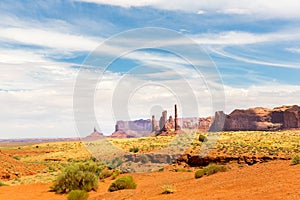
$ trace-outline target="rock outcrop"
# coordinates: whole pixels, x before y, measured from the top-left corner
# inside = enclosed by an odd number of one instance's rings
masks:
[[[198,130],[203,131],[208,131],[212,122],[214,119],[214,117],[205,117],[207,118],[201,117],[203,118],[198,118]]]
[[[140,120],[128,121],[117,121],[117,122],[115,126],[115,132],[112,134],[116,135],[120,135],[120,137],[123,138],[124,133],[129,137],[139,137],[148,136],[151,131],[152,131],[153,125],[151,120],[149,119],[146,120],[142,119],[138,119]]]
[[[296,129],[300,128],[300,107],[296,105],[292,106],[285,106],[279,107],[272,109],[262,108],[260,107],[256,108],[252,108],[245,110],[241,110],[237,109],[228,115],[226,115],[222,112],[216,112],[215,119],[210,128],[210,131],[221,131],[219,130],[228,131],[273,131],[287,129]],[[221,127],[223,122],[223,128]]]
[[[226,115],[223,111],[217,111],[215,114],[214,120],[213,121],[209,129],[210,132],[218,132],[223,130],[224,128],[224,124],[227,116]]]
[[[94,128],[94,132],[87,136],[81,139],[84,141],[94,141],[102,139],[104,139],[107,137],[103,135],[104,134],[99,132],[95,129],[97,128]]]
[[[112,135],[108,137],[111,138],[133,138],[137,137],[136,133],[132,131],[128,130],[127,131],[119,130],[111,134]]]

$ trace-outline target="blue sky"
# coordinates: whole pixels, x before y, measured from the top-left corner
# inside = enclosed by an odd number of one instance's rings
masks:
[[[275,1],[262,0],[200,1],[173,1],[155,0],[151,1],[141,0],[137,1],[119,0],[13,1],[0,1],[0,101],[1,105],[0,122],[0,138],[41,137],[72,137],[78,134],[73,112],[73,94],[78,72],[87,58],[101,43],[122,32],[137,28],[158,27],[173,30],[192,40],[204,49],[216,67],[222,80],[225,95],[224,110],[229,114],[234,108],[263,107],[271,108],[275,106],[300,104],[300,4],[297,0]],[[187,95],[184,82],[191,87],[197,100],[199,116],[208,116],[214,113],[205,78],[198,76],[189,65],[176,55],[156,49],[147,49],[133,52],[116,59],[106,71],[102,82],[95,92],[95,114],[97,118],[96,127],[106,134],[110,134],[114,128],[115,120],[119,120],[111,107],[115,93],[120,85],[144,85],[152,82],[146,87],[141,87],[131,94],[130,99],[126,99],[128,112],[130,119],[149,118],[153,106],[158,105],[172,112],[174,102],[178,103],[178,97]],[[88,126],[79,135],[89,134],[93,128]],[[183,91],[175,96],[167,85],[174,85],[174,91]],[[108,47],[107,51],[111,53],[112,49]]]

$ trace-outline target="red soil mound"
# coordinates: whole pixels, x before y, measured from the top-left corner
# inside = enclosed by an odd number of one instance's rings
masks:
[[[17,157],[13,158],[12,154],[7,154],[2,152],[4,151],[0,151],[0,179],[7,180],[9,180],[23,176],[36,174],[38,169],[39,170],[42,171],[45,167],[45,166],[37,164],[30,164],[24,163],[16,159]]]

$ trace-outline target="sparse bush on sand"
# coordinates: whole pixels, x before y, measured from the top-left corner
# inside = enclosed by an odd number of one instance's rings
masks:
[[[207,139],[205,135],[201,135],[200,133],[199,137],[199,141],[202,142],[206,141]]]
[[[0,187],[3,186],[8,186],[8,185],[0,181]]]
[[[116,190],[130,189],[134,189],[136,188],[136,184],[133,179],[132,176],[123,176],[123,177],[116,179],[110,186],[108,190],[109,192],[118,191]]]
[[[103,169],[100,174],[99,177],[101,180],[102,180],[111,176],[112,176],[113,172],[111,170],[107,169]]]
[[[139,150],[139,148],[137,147],[133,147],[129,149],[130,152],[137,153]]]
[[[207,166],[203,168],[204,174],[207,175],[211,175],[219,172],[223,172],[227,170],[225,166],[224,165],[220,165],[213,163],[212,163]]]
[[[68,195],[67,200],[87,200],[89,195],[86,191],[82,190],[72,190]]]
[[[200,169],[196,171],[194,176],[195,176],[196,179],[203,177],[205,174],[203,169]]]
[[[73,190],[84,190],[88,192],[92,190],[97,190],[98,186],[99,176],[102,170],[103,165],[102,167],[100,164],[100,166],[95,163],[89,162],[86,162],[82,163],[73,163],[66,167],[58,177],[54,184],[51,188],[53,190],[57,193],[67,193]]]
[[[300,164],[300,158],[298,154],[295,154],[292,159],[291,162],[292,165],[295,165]]]
[[[161,187],[163,191],[162,190],[162,194],[171,194],[175,192],[176,192],[176,190],[173,186],[169,185],[164,185]]]

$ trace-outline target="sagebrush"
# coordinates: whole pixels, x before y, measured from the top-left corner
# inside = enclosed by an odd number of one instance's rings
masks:
[[[0,181],[0,187],[3,186],[8,186],[8,185]]]
[[[162,194],[171,194],[175,192],[176,192],[176,190],[173,186],[169,185],[165,185],[161,187],[163,191],[162,190]]]
[[[292,165],[295,165],[300,164],[300,158],[298,154],[295,154],[292,159],[291,162]]]
[[[200,133],[198,140],[199,139],[200,142],[205,142],[207,139],[205,135],[201,135]]]
[[[66,167],[58,177],[51,189],[58,193],[67,193],[73,190],[84,190],[88,192],[92,190],[97,190],[98,186],[99,177],[103,168],[103,166],[93,162],[84,162],[82,163],[73,163]]]
[[[203,169],[200,169],[196,171],[194,177],[197,179],[203,177],[205,174]]]
[[[123,177],[116,179],[110,186],[108,190],[109,192],[118,191],[116,190],[130,189],[134,189],[136,188],[136,184],[133,179],[132,176],[123,176]]]
[[[68,195],[67,200],[87,200],[89,195],[86,191],[82,190],[72,190]]]
[[[224,165],[220,165],[213,163],[212,163],[207,166],[203,168],[204,174],[206,175],[210,175],[214,174],[218,172],[223,172],[227,170],[225,166]]]

